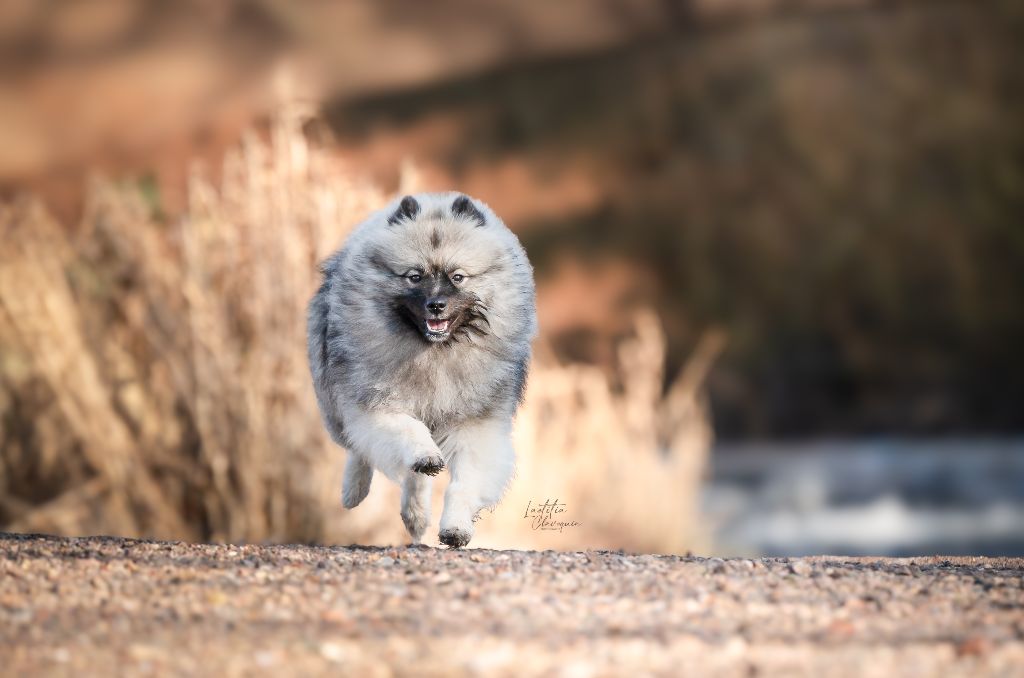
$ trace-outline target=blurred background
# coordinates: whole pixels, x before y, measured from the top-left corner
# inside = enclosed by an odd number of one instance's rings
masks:
[[[0,0],[0,529],[218,540],[401,543],[396,492],[379,475],[367,504],[350,513],[339,508],[343,455],[322,432],[305,362],[304,306],[317,283],[316,266],[360,219],[399,191],[458,189],[488,202],[520,236],[536,267],[542,332],[526,403],[518,420],[519,476],[508,499],[481,523],[475,545],[745,554],[1024,554],[1024,5],[1009,0],[566,0],[559,2],[194,0]],[[558,498],[580,525],[560,532],[533,531],[524,508]]]

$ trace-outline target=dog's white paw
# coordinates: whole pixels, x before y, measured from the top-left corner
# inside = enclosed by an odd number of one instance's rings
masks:
[[[444,461],[440,454],[435,452],[418,457],[411,466],[411,471],[431,476],[435,476],[446,467]]]
[[[443,544],[451,548],[460,548],[468,544],[472,538],[473,534],[472,528],[458,527],[448,527],[440,530],[439,535],[439,541]]]

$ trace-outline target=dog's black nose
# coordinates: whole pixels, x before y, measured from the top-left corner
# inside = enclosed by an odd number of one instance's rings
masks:
[[[434,298],[427,301],[426,306],[429,311],[435,314],[441,314],[445,309],[447,305],[446,300],[438,298]]]

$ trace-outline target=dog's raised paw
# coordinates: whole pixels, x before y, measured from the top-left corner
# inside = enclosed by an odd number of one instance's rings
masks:
[[[441,530],[439,534],[439,541],[443,544],[451,548],[460,548],[468,544],[471,538],[471,534],[467,531],[456,528],[447,528]]]
[[[411,467],[411,471],[431,476],[435,476],[443,470],[445,465],[443,459],[438,455],[429,455],[416,460]]]

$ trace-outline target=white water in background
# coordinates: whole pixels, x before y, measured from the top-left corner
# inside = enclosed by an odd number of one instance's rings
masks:
[[[850,555],[1024,555],[1024,440],[963,439],[921,440],[882,439],[866,441],[824,441],[800,443],[757,443],[717,446],[712,457],[712,474],[703,496],[703,509],[715,552],[722,555],[766,555],[789,556],[817,554]]]

